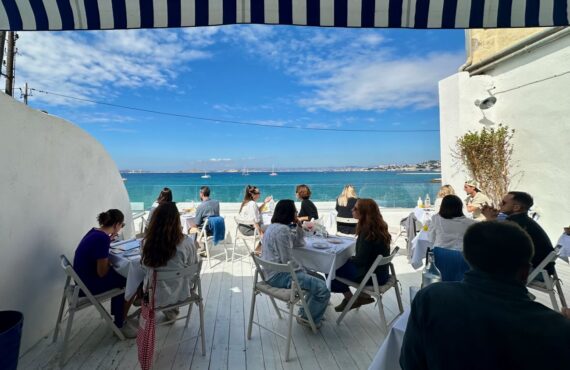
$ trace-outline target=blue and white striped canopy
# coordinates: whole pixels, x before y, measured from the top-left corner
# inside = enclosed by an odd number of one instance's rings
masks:
[[[0,30],[84,30],[207,26],[233,24],[271,24],[376,28],[498,28],[552,26],[568,26],[569,20],[570,0],[0,0]]]

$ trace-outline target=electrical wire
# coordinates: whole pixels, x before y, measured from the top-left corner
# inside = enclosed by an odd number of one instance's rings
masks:
[[[251,122],[222,119],[199,116],[161,111],[123,105],[76,97],[58,93],[31,88],[30,90],[45,94],[52,95],[74,100],[86,102],[118,108],[148,113],[173,117],[182,118],[205,121],[216,123],[223,123],[262,127],[270,128],[289,129],[316,131],[347,132],[363,132],[386,133],[403,133],[426,132],[439,132],[439,129],[415,129],[411,130],[395,129],[352,129],[330,128],[306,127],[302,127],[286,125],[274,125]]]

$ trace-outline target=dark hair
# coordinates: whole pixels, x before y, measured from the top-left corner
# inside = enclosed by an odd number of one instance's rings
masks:
[[[175,203],[171,202],[166,202],[159,205],[154,211],[144,237],[142,244],[142,262],[145,266],[154,267],[158,267],[165,266],[170,259],[175,255],[177,246],[184,238],[178,209]]]
[[[304,200],[309,199],[312,193],[311,193],[310,189],[307,185],[303,184],[296,186],[296,195],[297,193],[299,197]]]
[[[439,212],[439,215],[443,218],[448,219],[452,219],[452,218],[464,216],[463,211],[463,202],[458,196],[454,195],[446,195],[442,200]]]
[[[356,229],[356,233],[359,237],[363,237],[369,241],[373,241],[380,240],[389,250],[391,241],[391,236],[388,230],[388,226],[381,214],[377,203],[372,199],[361,198],[357,200],[356,206],[360,215]]]
[[[124,219],[124,215],[123,214],[120,210],[116,209],[109,209],[108,211],[100,213],[97,218],[98,223],[102,227],[109,227],[114,225],[118,223],[123,223]]]
[[[200,191],[204,196],[209,197],[210,195],[210,188],[207,186],[202,186],[200,189]]]
[[[529,264],[534,254],[534,248],[532,240],[526,232],[519,226],[512,222],[507,222],[487,221],[474,224],[468,228],[464,236],[464,242],[463,252],[466,260],[472,269],[482,271],[490,274],[508,277],[515,277],[520,268],[529,267]]]
[[[244,199],[243,200],[240,207],[240,213],[244,206],[244,205],[253,200],[254,195],[259,194],[260,190],[256,187],[251,185],[247,185],[245,189]]]
[[[279,201],[276,205],[274,211],[271,221],[271,223],[278,223],[288,225],[294,222],[297,211],[294,201],[289,199],[285,199]]]
[[[533,199],[531,195],[525,192],[515,191],[511,191],[507,193],[513,196],[513,201],[517,203],[524,208],[525,211],[527,211],[532,207],[534,203]]]
[[[158,197],[157,200],[158,203],[168,202],[172,202],[173,198],[172,192],[170,188],[165,187],[161,192]]]

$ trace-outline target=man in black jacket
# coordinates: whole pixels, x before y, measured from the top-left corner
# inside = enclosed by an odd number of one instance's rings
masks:
[[[514,223],[492,221],[475,224],[468,229],[464,237],[464,256],[472,269],[466,273],[463,282],[443,282],[433,284],[421,290],[413,301],[401,352],[400,363],[403,370],[422,370],[426,369],[451,370],[507,370],[534,370],[538,369],[565,370],[569,369],[567,353],[570,340],[570,319],[530,299],[525,285],[533,252],[533,245],[527,233]]]
[[[538,223],[528,216],[528,211],[534,204],[532,196],[525,192],[511,191],[503,197],[499,210],[494,209],[485,205],[482,211],[488,221],[496,219],[499,211],[507,216],[506,220],[511,221],[517,224],[528,233],[534,245],[534,256],[532,260],[532,264],[533,268],[539,265],[549,253],[553,251],[553,246],[547,234]],[[554,262],[550,262],[546,267],[547,273],[554,274]]]

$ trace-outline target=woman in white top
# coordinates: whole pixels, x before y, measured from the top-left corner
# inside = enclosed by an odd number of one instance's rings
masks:
[[[440,188],[435,201],[434,206],[435,213],[438,213],[441,206],[442,199],[446,196],[449,195],[455,195],[455,193],[454,188],[450,185],[444,185],[440,187]]]
[[[172,202],[167,202],[161,204],[156,208],[142,243],[141,263],[147,273],[151,273],[153,269],[157,271],[168,271],[177,270],[189,266],[198,262],[197,250],[194,240],[183,233],[178,210],[176,204]],[[155,302],[157,307],[173,304],[184,300],[191,296],[191,292],[195,288],[190,280],[192,276],[186,276],[181,278],[157,282],[155,297]],[[178,309],[163,311],[168,320],[174,320],[178,314]]]
[[[265,205],[271,201],[272,197],[270,196],[266,197],[263,203],[258,206],[256,202],[260,197],[261,192],[256,186],[247,185],[239,213],[239,218],[246,222],[250,222],[254,224],[252,225],[239,224],[238,227],[240,231],[243,235],[249,236],[253,236],[256,228],[260,237],[263,235],[263,231],[260,226],[261,222],[261,215],[260,211]]]
[[[466,217],[463,213],[463,203],[461,199],[454,195],[447,195],[442,200],[439,213],[433,216],[429,224],[429,239],[434,246],[459,250],[463,250],[463,237],[467,229],[477,221]]]

